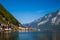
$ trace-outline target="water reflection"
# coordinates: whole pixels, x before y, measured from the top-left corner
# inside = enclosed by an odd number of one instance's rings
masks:
[[[0,32],[0,40],[16,40],[14,39],[18,36],[13,34],[14,33],[10,33]]]
[[[12,32],[10,33],[0,32],[0,40],[56,40],[55,37],[56,39],[55,35],[56,37],[56,33],[52,33],[51,31],[46,31],[44,32]],[[54,34],[54,35],[53,36],[53,34]]]
[[[52,36],[51,32],[27,32],[29,33],[24,32],[22,33],[18,33],[19,35],[16,40],[52,40]]]

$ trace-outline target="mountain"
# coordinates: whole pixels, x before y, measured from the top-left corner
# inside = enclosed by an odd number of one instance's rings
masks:
[[[0,23],[7,24],[8,24],[8,22],[11,24],[18,26],[20,24],[21,27],[22,25],[13,15],[9,12],[0,4]]]
[[[49,13],[42,17],[30,23],[26,24],[23,24],[28,27],[34,27],[42,29],[40,30],[51,29],[49,30],[56,29],[60,29],[59,26],[60,28],[60,10],[57,10],[57,11]]]

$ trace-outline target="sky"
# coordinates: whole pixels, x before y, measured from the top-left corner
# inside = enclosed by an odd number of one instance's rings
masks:
[[[39,18],[50,12],[57,11],[55,10],[60,10],[60,0],[0,0],[0,4],[1,4],[14,16],[17,20],[23,24],[28,23],[34,21],[34,20]]]

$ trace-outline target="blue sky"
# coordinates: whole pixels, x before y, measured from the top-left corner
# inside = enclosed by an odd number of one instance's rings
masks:
[[[47,13],[58,10],[60,9],[60,0],[0,0],[0,2],[12,15],[19,21],[23,24],[31,22],[35,20],[36,19],[40,18],[40,17],[45,15]]]

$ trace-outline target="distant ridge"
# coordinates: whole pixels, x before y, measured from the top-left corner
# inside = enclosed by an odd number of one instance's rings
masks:
[[[49,29],[47,30],[51,29],[49,30],[53,29],[57,30],[55,29],[60,29],[60,10],[58,10],[54,12],[51,12],[42,17],[43,18],[35,19],[38,21],[34,21],[30,23],[26,24],[23,24],[28,27],[34,27],[42,29],[40,30]]]

